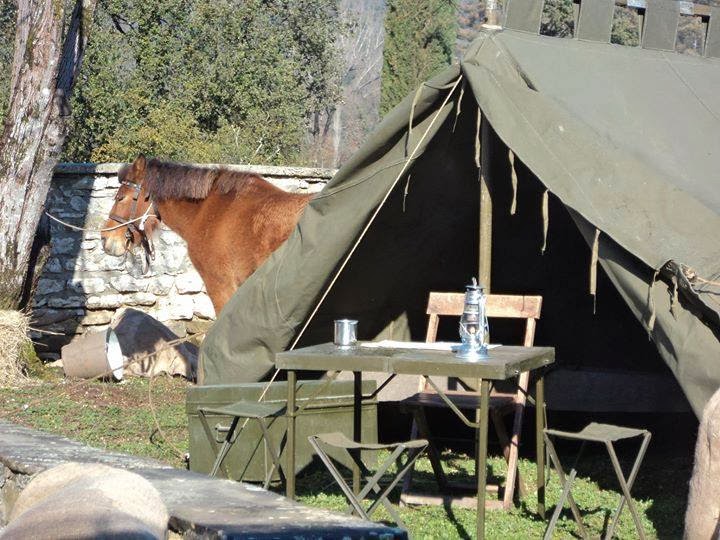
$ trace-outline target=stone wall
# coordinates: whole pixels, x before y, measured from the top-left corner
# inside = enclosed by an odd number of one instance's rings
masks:
[[[99,232],[77,232],[44,217],[48,222],[51,241],[49,258],[39,279],[33,305],[34,340],[41,344],[37,349],[40,356],[49,359],[58,358],[60,347],[77,335],[106,328],[119,308],[126,306],[144,311],[171,327],[177,334],[195,333],[206,328],[215,315],[201,279],[189,261],[184,241],[164,226],[155,241],[156,257],[147,274],[143,275],[138,261],[108,256],[102,251]],[[67,164],[57,166],[47,204],[47,211],[62,220],[92,230],[101,228],[108,216],[118,186],[117,173],[121,164]],[[310,193],[319,191],[334,173],[330,170],[293,167],[245,166],[227,166],[260,174],[277,186],[288,191]]]

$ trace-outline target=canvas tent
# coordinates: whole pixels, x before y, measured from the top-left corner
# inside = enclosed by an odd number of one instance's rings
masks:
[[[514,0],[509,4],[505,30],[486,30],[471,46],[462,63],[436,76],[395,108],[358,152],[311,203],[288,241],[240,288],[221,313],[201,349],[201,383],[214,384],[260,380],[272,370],[273,353],[297,344],[331,340],[331,320],[339,316],[358,317],[360,337],[422,338],[426,322],[424,308],[429,290],[461,290],[478,269],[479,176],[487,182],[492,208],[492,291],[544,295],[544,309],[535,343],[556,346],[558,368],[571,371],[589,367],[598,370],[629,369],[636,373],[669,368],[697,415],[720,382],[720,87],[720,11],[712,9],[704,58],[672,53],[667,21],[680,16],[674,3],[650,3],[646,8],[643,47],[633,48],[608,44],[611,12],[597,8],[614,2],[581,3],[576,40],[538,36],[540,1]],[[493,340],[503,341],[503,327],[493,327]],[[589,293],[597,291],[597,307]],[[603,270],[594,273],[596,260]]]

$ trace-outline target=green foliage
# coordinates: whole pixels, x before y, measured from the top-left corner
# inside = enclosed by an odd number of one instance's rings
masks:
[[[73,131],[66,150],[67,159],[102,161],[128,160],[141,151],[167,158],[196,161],[241,161],[289,162],[299,154],[311,115],[331,105],[337,98],[339,90],[336,38],[337,0],[219,0],[211,3],[200,0],[160,0],[154,3],[135,0],[101,0],[96,13],[95,28],[74,100]]]
[[[385,24],[385,36],[381,96],[381,114],[385,114],[421,83],[429,78],[437,71],[450,64],[452,60],[457,28],[455,6],[453,0],[388,0]]]
[[[615,9],[611,37],[611,43],[613,43],[630,46],[635,46],[639,45],[639,20],[637,11],[626,7],[616,6]]]
[[[10,0],[0,0],[0,124],[2,123],[9,101],[9,89],[15,32],[16,16],[16,12],[15,3]]]
[[[545,0],[541,22],[540,34],[564,38],[573,36],[574,27],[573,4],[572,0]]]

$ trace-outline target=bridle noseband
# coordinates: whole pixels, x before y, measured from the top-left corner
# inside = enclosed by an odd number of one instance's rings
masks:
[[[128,243],[131,245],[134,237],[133,233],[137,234],[141,240],[141,244],[145,252],[146,265],[149,269],[150,262],[155,259],[155,252],[152,240],[147,234],[145,228],[145,224],[147,220],[151,215],[160,219],[159,213],[149,195],[145,195],[145,200],[149,202],[148,207],[142,215],[136,218],[135,214],[137,210],[138,203],[142,189],[142,181],[140,184],[123,180],[120,184],[134,189],[133,202],[129,216],[127,220],[116,214],[110,212],[109,219],[127,227],[125,234]],[[119,201],[119,190],[115,200]]]

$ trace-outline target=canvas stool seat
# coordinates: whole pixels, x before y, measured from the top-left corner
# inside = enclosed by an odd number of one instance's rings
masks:
[[[579,510],[571,494],[571,488],[577,473],[576,467],[587,442],[597,442],[605,445],[621,488],[622,494],[605,537],[607,540],[611,540],[623,508],[627,504],[632,516],[640,539],[644,540],[645,537],[640,519],[630,493],[651,437],[651,433],[644,429],[632,428],[607,424],[591,423],[578,432],[569,432],[545,428],[544,436],[549,455],[558,474],[563,487],[562,493],[545,532],[544,539],[549,540],[552,536],[560,514],[567,499],[574,518],[577,523],[582,537],[587,537],[587,533],[582,522]],[[613,442],[636,437],[642,437],[642,441],[630,473],[626,480],[613,446]],[[553,437],[581,441],[582,445],[569,474],[565,474],[552,440]]]
[[[389,494],[413,465],[415,461],[428,445],[428,440],[420,439],[387,444],[357,442],[350,439],[342,433],[336,432],[313,435],[307,438],[310,443],[341,489],[348,500],[352,511],[360,517],[368,520],[379,504],[383,505],[398,525],[405,527],[401,519],[387,498]],[[324,448],[329,447],[341,450],[357,464],[367,484],[356,495],[349,486]],[[360,453],[364,450],[390,450],[390,455],[378,468],[376,472],[371,472],[361,460]],[[380,487],[379,483],[393,463],[397,463],[397,471],[384,488]],[[371,491],[375,494],[375,499],[366,510],[361,502],[369,495]],[[401,462],[404,453],[405,461]]]
[[[268,422],[279,417],[284,417],[286,408],[285,403],[272,403],[242,400],[228,405],[215,407],[211,406],[198,408],[198,415],[204,430],[213,450],[217,454],[209,476],[215,477],[231,447],[235,444],[241,434],[245,424],[238,429],[239,421],[243,419],[247,421],[251,420],[256,421],[260,428],[265,449],[272,462],[272,466],[266,476],[263,486],[266,490],[276,470],[281,470],[279,459],[280,449],[274,445],[269,435]],[[227,430],[222,444],[218,451],[216,440],[209,425],[207,415],[215,415],[228,416],[232,418],[231,423]],[[239,477],[241,481],[251,461],[249,459]]]

